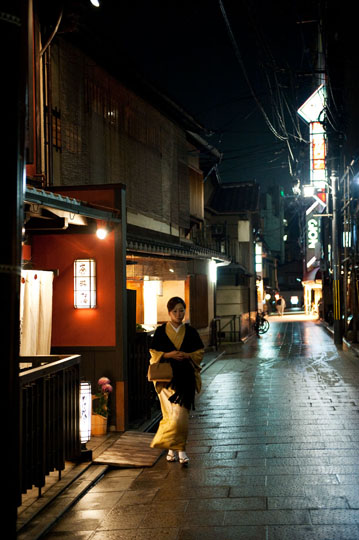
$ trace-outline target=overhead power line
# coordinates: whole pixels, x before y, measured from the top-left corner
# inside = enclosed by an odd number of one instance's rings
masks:
[[[242,70],[245,79],[250,91],[264,118],[267,125],[276,138],[285,142],[289,137],[281,135],[273,125],[268,116],[257,96],[254,90],[247,73],[240,51],[236,40],[234,35],[225,9],[222,0],[219,0],[219,4],[229,37],[231,42],[238,62]]]

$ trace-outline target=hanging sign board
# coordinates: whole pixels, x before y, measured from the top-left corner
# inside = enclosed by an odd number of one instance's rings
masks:
[[[306,219],[306,265],[308,269],[317,263],[320,259],[320,218],[309,215]]]

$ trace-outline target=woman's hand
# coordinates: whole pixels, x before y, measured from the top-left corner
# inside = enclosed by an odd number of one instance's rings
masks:
[[[179,361],[181,361],[185,359],[189,359],[190,357],[189,353],[184,352],[176,350],[174,350],[174,351],[166,353],[162,356],[165,358],[170,358]]]

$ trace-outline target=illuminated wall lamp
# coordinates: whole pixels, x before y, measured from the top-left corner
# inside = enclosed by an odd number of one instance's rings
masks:
[[[97,302],[96,279],[96,261],[93,259],[76,259],[74,262],[74,307],[78,309],[91,309],[96,308]]]
[[[80,404],[79,408],[80,414],[80,431],[81,453],[81,461],[92,461],[92,451],[86,448],[86,443],[90,440],[91,436],[91,410],[92,404],[91,387],[91,383],[86,381],[80,381]]]
[[[106,226],[100,225],[99,225],[96,230],[96,235],[100,240],[104,240],[107,237],[108,233],[108,229]]]
[[[109,223],[103,220],[98,220],[96,223],[96,235],[100,240],[104,240],[108,235],[112,229],[112,224]]]

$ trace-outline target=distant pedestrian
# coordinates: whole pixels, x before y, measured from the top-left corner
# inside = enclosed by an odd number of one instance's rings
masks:
[[[311,305],[311,315],[314,316],[318,316],[318,311],[317,304],[313,301]]]
[[[188,434],[189,409],[194,408],[195,391],[199,392],[201,388],[200,367],[204,352],[204,346],[197,330],[187,324],[183,324],[186,306],[184,301],[178,297],[174,297],[169,300],[167,305],[170,321],[158,327],[154,335],[150,350],[150,364],[169,360],[173,371],[173,379],[169,383],[157,381],[154,384],[161,404],[162,418],[157,431],[151,443],[151,447],[168,449],[167,461],[173,462],[178,460],[183,464],[187,464],[189,459],[186,453],[186,446]]]
[[[276,307],[277,311],[280,316],[283,316],[284,310],[286,306],[286,304],[285,299],[281,296],[279,294],[276,300]]]

